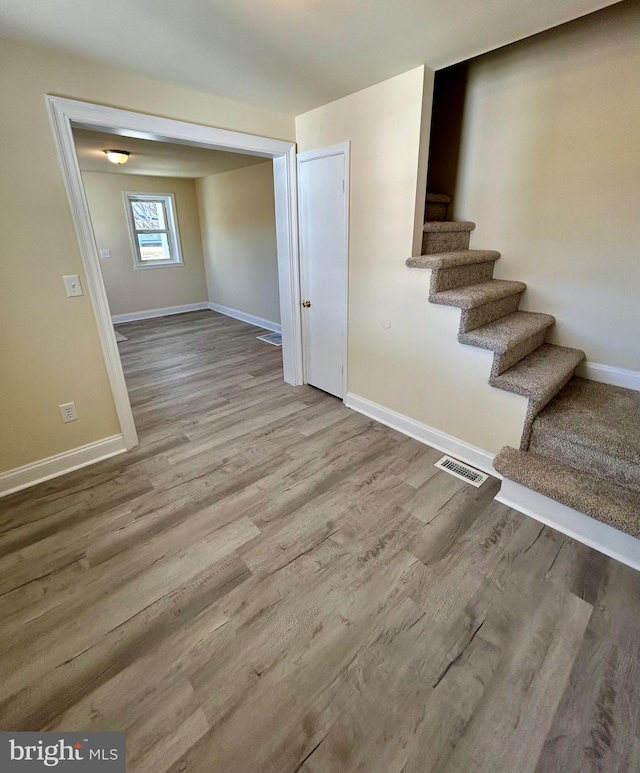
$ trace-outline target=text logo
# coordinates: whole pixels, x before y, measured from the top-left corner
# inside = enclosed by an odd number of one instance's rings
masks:
[[[10,773],[34,773],[55,768],[56,773],[125,773],[126,769],[125,734],[120,732],[62,733],[43,733],[31,732],[9,733],[0,733],[0,771]]]

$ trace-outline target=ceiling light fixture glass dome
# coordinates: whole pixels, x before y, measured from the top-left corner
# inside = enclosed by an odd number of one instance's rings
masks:
[[[112,149],[106,149],[103,151],[107,157],[109,161],[115,164],[123,164],[127,162],[130,154],[128,151]]]

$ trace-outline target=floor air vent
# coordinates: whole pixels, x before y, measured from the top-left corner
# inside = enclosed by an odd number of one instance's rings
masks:
[[[480,487],[485,482],[489,476],[464,463],[452,458],[453,457],[445,456],[435,463],[435,466],[446,471],[455,476],[467,482],[476,487]]]

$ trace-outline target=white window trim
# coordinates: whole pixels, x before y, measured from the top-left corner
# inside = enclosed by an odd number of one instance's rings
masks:
[[[135,270],[143,270],[184,266],[180,246],[180,240],[176,207],[174,193],[158,193],[127,191],[123,191],[124,201],[132,249]],[[170,208],[164,206],[165,212],[168,238],[170,251],[173,259],[169,261],[142,261],[137,236],[131,205],[131,200],[145,200],[154,201],[161,200],[170,202]]]

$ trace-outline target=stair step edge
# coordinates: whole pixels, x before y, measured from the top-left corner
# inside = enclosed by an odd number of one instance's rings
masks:
[[[500,319],[465,333],[458,334],[458,342],[490,350],[498,354],[503,354],[511,348],[538,334],[555,323],[555,319],[552,315],[521,311],[517,311]]]
[[[426,233],[439,233],[462,232],[471,232],[476,228],[476,224],[469,221],[429,221],[424,223],[423,230]]]
[[[537,430],[538,435],[545,433],[551,437],[563,442],[570,444],[575,447],[584,449],[595,448],[604,445],[593,440],[585,439],[578,432],[562,427],[554,426],[544,415],[542,418],[538,416],[534,425],[534,434]],[[630,449],[625,445],[611,440],[605,447],[607,448],[609,455],[631,463],[640,464],[640,459],[636,448]]]
[[[631,535],[640,538],[640,493],[613,482],[608,479],[585,473],[569,465],[561,463],[533,453],[514,449],[507,446],[502,449],[494,460],[494,468],[506,478]]]
[[[427,193],[427,197],[426,199],[427,203],[442,204],[450,204],[454,198],[447,194],[431,193]]]
[[[574,437],[576,432],[589,444],[619,449],[628,458],[640,462],[640,445],[637,440],[640,435],[640,393],[620,387],[600,383],[581,378],[574,378],[555,404],[538,417],[541,426],[556,433],[566,433],[568,437]]]
[[[536,431],[536,421],[534,421],[532,435],[529,446],[530,452],[572,467],[586,474],[600,477],[640,493],[640,463],[637,459],[629,458],[619,449],[585,443],[563,434],[553,435],[541,434]]]
[[[596,474],[603,474],[628,487],[640,490],[640,393],[574,376],[567,384],[543,410],[538,411],[531,427],[530,443],[534,444],[542,455],[565,458],[569,464],[584,469],[586,465]]]
[[[436,253],[411,257],[405,261],[405,265],[410,268],[429,269],[442,269],[452,267],[477,264],[487,262],[495,262],[502,256],[498,251],[484,250],[462,250],[460,251]]]
[[[453,306],[458,308],[467,309],[475,308],[512,295],[518,295],[526,290],[526,283],[507,280],[490,280],[476,285],[469,285],[436,293],[429,297],[430,302],[435,304]]]
[[[581,350],[558,346],[551,344],[544,344],[501,374],[489,378],[490,385],[496,388],[532,399],[539,403],[545,400],[550,400],[567,382],[577,367],[585,358],[585,353]]]

